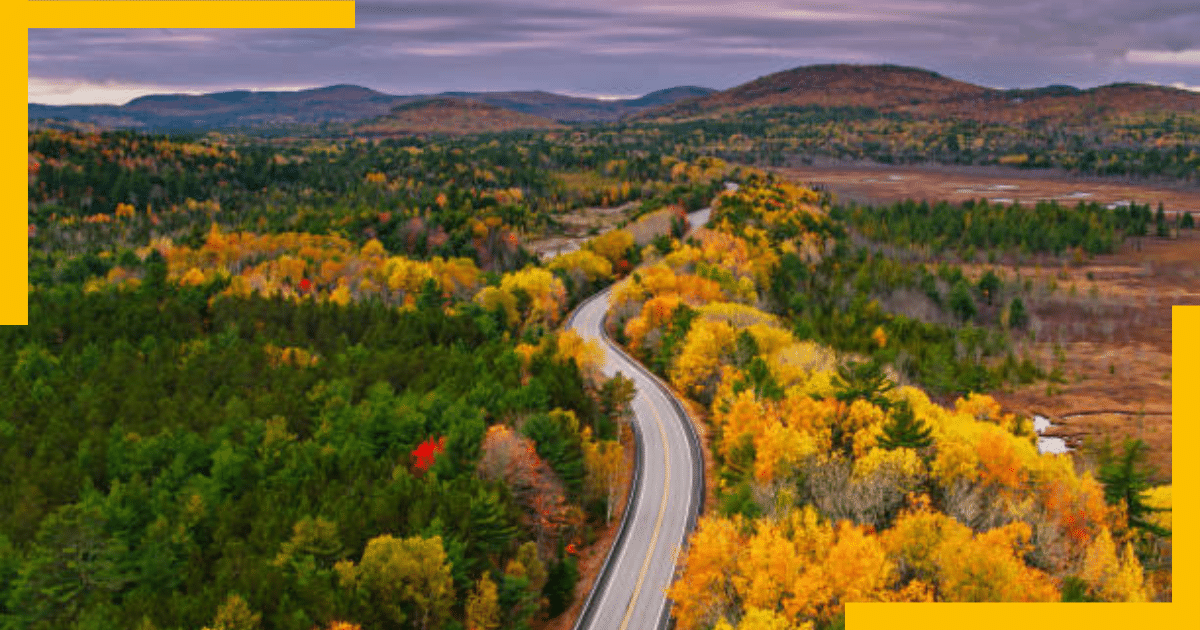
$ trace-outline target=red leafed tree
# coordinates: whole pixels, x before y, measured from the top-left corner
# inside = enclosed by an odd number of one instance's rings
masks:
[[[550,553],[563,527],[569,524],[571,518],[561,481],[547,463],[538,456],[531,440],[518,434],[505,425],[495,425],[489,428],[483,443],[479,471],[484,479],[505,481],[523,510],[526,524],[534,529],[539,547],[544,553]]]
[[[440,437],[436,441],[431,437],[421,443],[412,451],[412,455],[415,468],[422,473],[427,472],[434,462],[438,454],[444,452],[445,448],[445,437]]]
[[[299,287],[300,291],[307,293],[311,290],[312,286],[312,282],[307,278],[303,278],[299,283]]]

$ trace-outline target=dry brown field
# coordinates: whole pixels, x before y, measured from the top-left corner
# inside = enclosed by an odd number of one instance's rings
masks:
[[[1027,352],[1048,372],[1058,367],[1065,383],[1043,382],[993,394],[1010,412],[1045,415],[1056,425],[1046,434],[1063,437],[1078,455],[1089,440],[1140,438],[1150,446],[1149,458],[1160,483],[1171,480],[1171,305],[1200,303],[1200,231],[1184,231],[1172,239],[1146,238],[1128,240],[1117,253],[1082,261],[1066,260],[1052,264],[1000,264],[992,267],[1008,282],[1019,282],[1031,292],[1026,304],[1031,314],[1030,335],[1016,341],[1017,350]],[[836,199],[868,203],[884,203],[908,198],[933,200],[1010,199],[1026,203],[1053,198],[1072,204],[1082,198],[1106,204],[1125,201],[1163,205],[1169,214],[1180,210],[1200,212],[1200,188],[1121,181],[1077,179],[1043,174],[955,168],[813,167],[775,169],[796,183],[817,185],[833,193]],[[970,275],[979,275],[989,266],[979,265],[964,270]]]

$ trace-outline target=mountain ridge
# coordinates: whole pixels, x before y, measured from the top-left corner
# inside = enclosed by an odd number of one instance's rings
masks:
[[[602,122],[615,121],[636,112],[715,91],[709,88],[681,86],[655,91],[636,98],[611,100],[563,95],[544,91],[470,92],[447,92],[423,95],[394,95],[352,84],[336,85],[293,91],[265,91],[235,90],[194,95],[184,93],[156,94],[137,97],[122,105],[50,105],[29,103],[29,120],[65,120],[111,127],[137,128],[145,131],[329,123],[351,123],[385,115],[395,106],[440,97],[462,98],[561,122]]]
[[[1136,83],[1117,83],[1085,89],[1059,84],[1039,88],[1013,89],[988,88],[948,77],[926,69],[894,65],[821,64],[794,68],[766,75],[722,91],[680,101],[634,115],[635,120],[671,121],[712,118],[751,110],[781,107],[867,107],[883,112],[909,114],[918,117],[932,117],[970,119],[986,122],[1014,122],[1041,119],[1078,121],[1082,116],[1115,115],[1151,112],[1200,112],[1200,94],[1176,88]]]
[[[355,123],[351,128],[354,135],[364,137],[381,138],[420,135],[457,135],[530,129],[559,129],[565,126],[548,118],[533,115],[470,99],[446,96],[436,96],[430,98],[396,105],[385,115]]]
[[[422,95],[391,95],[358,85],[341,84],[295,91],[263,91],[235,90],[198,95],[164,94],[141,96],[123,105],[28,105],[29,121],[64,120],[111,128],[133,128],[145,131],[186,130],[361,123],[389,114],[396,106],[445,97],[477,102],[559,123],[597,123],[627,121],[673,122],[717,118],[749,111],[786,107],[863,108],[927,119],[958,119],[990,123],[1021,124],[1037,121],[1053,124],[1089,124],[1132,115],[1200,112],[1200,93],[1149,84],[1117,83],[1085,89],[1059,83],[1037,88],[1002,89],[980,86],[921,68],[893,65],[818,64],[770,73],[722,91],[694,86],[676,86],[628,99],[602,99],[558,94],[540,90],[493,92],[456,91]],[[516,119],[480,109],[506,127]],[[533,128],[545,126],[541,120]]]

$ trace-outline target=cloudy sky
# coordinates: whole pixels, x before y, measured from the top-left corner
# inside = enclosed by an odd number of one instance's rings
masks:
[[[447,0],[443,1],[361,0],[357,4],[357,28],[320,30],[77,30],[33,29],[29,30],[29,100],[41,103],[122,103],[145,93],[204,92],[231,89],[295,89],[350,82],[394,94],[537,89],[586,96],[628,97],[679,84],[725,89],[768,73],[813,63],[890,63],[923,67],[960,80],[993,87],[1032,87],[1058,83],[1086,88],[1124,80],[1200,88],[1200,3],[1195,0],[901,0],[711,2],[691,0]]]

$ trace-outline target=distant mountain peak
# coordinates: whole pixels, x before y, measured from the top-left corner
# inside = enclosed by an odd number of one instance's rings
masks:
[[[355,124],[354,134],[372,137],[392,137],[414,135],[455,135],[496,132],[523,129],[555,129],[563,126],[550,119],[516,111],[469,98],[436,95],[401,104],[391,108],[388,114]]]
[[[721,92],[683,100],[638,114],[635,118],[653,120],[682,120],[720,117],[744,111],[802,107],[865,108],[920,117],[968,119],[1007,122],[1035,120],[1073,120],[1079,117],[1153,111],[1193,112],[1200,108],[1200,94],[1156,86],[1124,83],[1084,90],[1064,85],[1053,85],[1042,88],[1003,90],[984,87],[944,76],[931,70],[891,64],[821,64],[793,68],[766,75]]]

